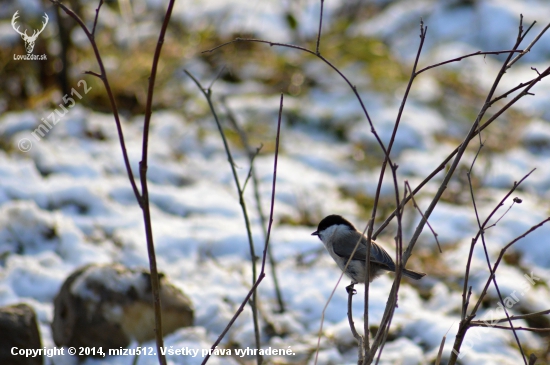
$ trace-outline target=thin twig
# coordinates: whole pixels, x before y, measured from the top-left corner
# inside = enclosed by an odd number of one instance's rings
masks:
[[[411,198],[413,202],[413,206],[424,219],[424,215],[421,210],[417,204],[413,194],[412,195],[412,190],[408,181],[405,181],[406,189],[407,190],[408,189]],[[427,219],[426,220],[427,224],[433,235],[438,247],[440,253],[442,253],[442,251],[440,243],[438,240],[438,235],[433,228]]]
[[[522,235],[518,236],[505,246],[500,252],[499,256],[492,269],[493,273],[495,273],[505,253],[511,246],[531,233],[541,227],[545,224],[550,221],[550,216],[537,224],[533,226],[523,233]],[[484,297],[487,291],[489,285],[492,280],[494,274],[489,277],[479,298],[477,302],[472,311],[472,313],[477,313],[478,308],[481,306]]]
[[[497,75],[493,84],[479,113],[466,136],[458,149],[453,162],[449,168],[436,194],[425,213],[425,217],[421,219],[410,241],[404,256],[404,264],[407,261],[412,253],[412,250],[422,231],[427,219],[433,211],[447,187],[451,178],[456,170],[469,143],[476,133],[481,120],[484,116],[489,106],[489,104],[502,78],[506,72],[506,67],[513,53],[509,53]],[[509,103],[488,120],[494,120],[504,112],[508,108],[527,93],[534,84],[532,83],[521,93]],[[521,33],[522,27],[520,21],[520,33],[513,49],[517,49],[523,38]],[[540,81],[539,76],[536,80]]]
[[[82,19],[75,13],[58,0],[49,0],[55,4],[62,8],[66,14],[73,18],[80,26],[88,38],[93,50],[101,72],[95,75],[101,78],[108,95],[115,120],[118,136],[128,177],[135,196],[140,206],[142,206],[142,199],[136,183],[134,177],[130,163],[125,143],[124,136],[117,106],[107,76],[106,71],[93,34],[88,29]]]
[[[352,309],[352,299],[356,292],[354,288],[354,284],[352,283],[346,288],[348,291],[348,320],[352,334],[358,343],[358,364],[362,364],[364,357],[364,337],[359,334],[356,329],[353,318]],[[364,336],[368,336],[368,332],[367,334]]]
[[[379,200],[386,167],[388,162],[391,163],[389,158],[397,133],[406,103],[416,75],[416,71],[422,50],[426,35],[427,29],[424,25],[423,21],[421,19],[420,26],[420,42],[418,47],[416,56],[405,92],[400,105],[388,147],[388,151],[381,167],[377,187],[375,194],[372,212],[371,213],[371,220],[375,223],[378,204]],[[368,232],[367,239],[376,239],[376,237],[373,233],[374,225],[372,225]],[[396,211],[400,209],[398,205]]]
[[[364,364],[370,364],[373,360],[376,353],[377,347],[382,341],[385,337],[386,334],[385,329],[392,316],[395,309],[396,300],[400,283],[396,275],[396,279],[394,279],[390,293],[388,297],[388,302],[385,309],[381,322],[380,327],[375,336],[373,340],[373,346],[369,349],[366,357],[365,358]]]
[[[368,310],[370,282],[369,274],[371,270],[370,269],[370,261],[371,257],[372,241],[367,238],[366,241],[365,273],[364,288],[364,325],[363,323],[364,331],[364,335],[363,346],[365,354],[363,357],[363,364],[368,360],[366,358],[371,349],[370,347],[369,324],[369,312]],[[368,222],[362,234],[364,235],[366,231],[372,231],[373,222],[372,217]]]
[[[246,187],[253,174],[253,164],[255,159],[259,154],[261,150],[263,147],[263,145],[260,145],[252,155],[249,155],[250,166],[249,169],[247,176],[243,184],[243,193],[246,189]]]
[[[142,156],[139,165],[140,177],[142,192],[142,210],[145,224],[146,238],[151,278],[152,293],[155,313],[156,341],[158,349],[164,348],[160,294],[160,284],[157,266],[149,202],[147,178],[148,163],[148,146],[150,125],[150,121],[152,113],[152,103],[157,70],[163,43],[174,5],[175,0],[170,0],[166,12],[159,35],[157,44],[153,58],[149,80],[143,130],[142,151]],[[158,350],[161,364],[166,364],[166,357]]]
[[[523,330],[527,331],[544,333],[546,332],[550,332],[550,328],[541,328],[521,327],[509,327],[497,325],[493,325],[495,326],[490,326],[487,328],[492,328],[510,330],[514,331],[517,330]],[[483,324],[474,324],[471,321],[470,326],[471,327],[488,327]]]
[[[505,98],[512,93],[526,86],[530,89],[537,83],[549,75],[549,68],[537,77],[532,79],[513,88],[501,95],[492,99],[486,106],[490,107],[499,100]],[[460,146],[458,146],[449,154],[441,164],[437,167],[412,191],[415,196],[435,175],[444,170],[448,162],[458,153]],[[522,97],[530,93],[524,90],[521,94],[517,96],[510,102],[500,109],[496,114],[491,117],[482,125],[478,128],[468,141],[468,142],[489,126],[496,119],[513,105]],[[373,239],[375,239],[391,221],[395,216],[395,209],[378,228],[373,235]],[[410,200],[410,196],[402,203],[405,204]],[[519,38],[523,40],[526,34],[526,33]],[[537,37],[538,40],[541,37]]]
[[[99,15],[99,13],[100,9],[104,2],[104,0],[100,0],[98,7],[96,10],[96,14],[94,20],[93,27],[91,33],[94,38],[95,36],[95,32]]]
[[[475,52],[455,58],[445,61],[428,66],[421,69],[415,74],[418,75],[428,70],[447,64],[461,61],[466,58],[482,55],[499,55],[505,53],[521,53],[525,51],[521,50],[502,50],[500,51],[479,51]]]
[[[348,320],[352,334],[357,339],[355,340],[360,341],[361,336],[360,336],[355,327],[353,318],[352,309],[352,301],[353,295],[357,294],[354,288],[354,283],[352,282],[346,289],[348,292]]]
[[[224,64],[223,66],[219,71],[216,76],[211,82],[207,89],[205,90],[211,90],[215,82],[220,79],[221,76],[223,72],[226,68],[226,67]]]
[[[377,362],[379,361],[391,323],[397,302],[398,292],[402,275],[403,262],[402,261],[402,240],[401,213],[403,207],[399,198],[399,191],[396,173],[397,166],[390,159],[390,155],[397,133],[408,96],[416,75],[416,71],[422,50],[426,35],[427,28],[421,19],[420,24],[420,40],[414,64],[413,65],[410,78],[401,103],[384,160],[382,164],[379,177],[370,219],[373,223],[376,218],[378,204],[379,200],[386,167],[389,162],[393,179],[396,203],[396,214],[398,222],[398,229],[396,249],[396,275],[390,296],[378,331],[373,340],[372,347],[369,348],[368,338],[367,341],[366,350],[368,353],[365,357],[365,364],[371,363],[379,346],[381,351],[378,354]],[[364,315],[367,320],[368,317],[368,287],[366,284],[365,293]],[[369,228],[367,235],[368,243],[373,237],[373,231],[374,225],[372,224]],[[365,327],[366,329],[368,324],[366,320]]]
[[[371,213],[370,221],[375,223],[380,195],[386,167],[388,163],[393,166],[390,155],[408,96],[416,75],[416,70],[425,39],[427,29],[421,19],[420,26],[420,41],[408,84],[399,109],[385,157],[381,167],[374,199],[373,207]],[[401,269],[398,262],[396,262],[396,277],[394,281],[392,294],[396,295],[394,300],[390,293],[390,295],[381,324],[377,333],[373,341],[372,348],[370,346],[368,337],[366,340],[366,344],[365,348],[368,353],[365,357],[364,363],[368,364],[373,360],[377,349],[384,340],[386,327],[384,323],[391,321],[395,307],[401,274]],[[365,301],[364,306],[365,324],[365,328],[368,328],[368,285],[366,282],[365,289]],[[371,224],[367,234],[367,243],[376,238],[373,234],[374,224]],[[401,210],[397,192],[396,214],[399,221]],[[396,192],[398,188],[394,169],[392,167],[392,172],[394,176]],[[370,244],[368,249],[367,262],[370,258]],[[381,351],[378,358],[380,358]]]
[[[265,277],[265,266],[273,220],[275,200],[276,177],[277,173],[278,159],[280,140],[280,129],[282,117],[283,103],[283,95],[281,94],[279,113],[278,118],[274,164],[270,213],[269,221],[262,259],[262,263],[259,275],[234,315],[221,333],[211,347],[212,352],[217,347],[244,309],[244,308],[258,287]],[[211,355],[210,351],[203,360],[202,365],[206,364]],[[202,91],[205,91],[198,84]],[[192,78],[193,75],[187,74]]]
[[[512,203],[504,213],[492,224],[486,227],[485,230],[486,231],[490,228],[495,227],[500,221],[512,208],[515,204],[517,202],[513,201]]]
[[[490,273],[493,278],[493,283],[497,292],[501,304],[502,304],[505,314],[512,329],[514,328],[513,324],[511,320],[507,309],[504,304],[504,300],[494,274],[491,270],[491,264],[485,240],[485,231],[482,227],[481,221],[480,220],[471,177],[473,170],[475,164],[484,145],[481,138],[481,133],[477,136],[479,136],[479,147],[473,159],[468,172],[467,175],[469,186],[470,193],[476,219],[478,226],[479,231],[481,235],[482,244],[488,268]],[[515,331],[513,331],[514,336],[519,349],[526,365],[527,365],[524,352],[520,340]]]
[[[263,211],[259,187],[260,187],[260,181],[258,177],[253,163],[254,161],[254,157],[258,155],[263,145],[261,145],[254,152],[250,144],[247,135],[240,126],[234,114],[225,101],[225,98],[222,98],[221,102],[225,109],[229,120],[239,135],[243,144],[249,156],[250,166],[249,176],[252,178],[254,195],[256,203],[256,207],[260,220],[264,236],[264,239],[267,235],[267,220]],[[279,308],[277,312],[282,313],[285,311],[285,306],[277,275],[277,263],[272,252],[271,246],[268,246],[268,254],[267,256],[269,260],[271,277],[273,278],[274,289]],[[243,189],[243,191],[246,185],[246,180]]]
[[[446,336],[447,335],[443,336],[442,341],[441,341],[438,353],[436,360],[435,365],[440,365],[441,362],[443,349],[446,341]]]
[[[517,237],[505,246],[500,252],[499,256],[496,261],[491,270],[491,274],[488,279],[479,298],[470,315],[467,316],[461,321],[458,332],[455,338],[455,342],[453,345],[453,349],[449,363],[454,364],[456,363],[460,348],[467,331],[470,326],[473,319],[487,292],[489,285],[493,280],[494,275],[507,249],[520,240],[534,231],[541,227],[546,223],[550,221],[550,216],[544,220],[533,226],[521,235]],[[511,320],[508,317],[507,320]]]
[[[441,362],[444,345],[446,341],[446,338],[449,332],[452,327],[452,325],[451,325],[446,333],[443,337],[441,342],[440,345],[437,358],[435,364],[436,365],[440,365]],[[454,326],[454,323],[453,324]]]
[[[550,314],[550,309],[545,310],[531,313],[530,313],[523,315],[513,315],[508,318],[502,318],[494,320],[491,320],[490,324],[491,323],[498,323],[507,322],[510,320],[520,320],[529,318],[546,314]],[[477,321],[471,321],[472,324],[481,325],[487,326],[488,328],[486,321],[482,321],[481,320]]]
[[[500,109],[496,114],[491,117],[475,131],[475,132],[468,140],[468,142],[475,138],[478,134],[484,130],[502,114],[517,102],[521,97],[525,96],[532,87],[546,77],[550,75],[550,67],[538,77],[531,80],[528,83],[519,85],[522,87],[526,86],[528,87],[507,104]],[[418,186],[413,190],[413,194],[408,196],[405,201],[402,202],[402,205],[408,203],[412,196],[418,194],[426,184],[430,181],[440,172],[444,170],[448,163],[459,151],[462,145],[462,143],[452,151]],[[373,239],[375,239],[391,221],[395,218],[396,210],[394,210],[376,230],[373,235]],[[495,99],[494,99],[487,105],[490,107]],[[520,87],[518,86],[513,89],[515,91]],[[497,99],[503,96],[496,98]]]
[[[91,71],[85,71],[84,74],[86,74],[94,76],[100,79],[102,79],[102,75],[99,74],[95,72]]]
[[[374,339],[372,348],[370,350],[369,360],[375,353],[377,347],[380,346],[376,363],[378,365],[386,343],[395,311],[398,305],[398,293],[402,276],[403,268],[402,256],[403,250],[402,217],[402,210],[398,208],[397,217],[397,234],[395,239],[396,241],[396,276],[394,280],[395,294],[391,296],[386,306],[386,311],[389,311],[389,315],[384,317],[381,323],[380,329]],[[396,206],[400,207],[399,192],[396,171],[397,171],[397,165],[390,165],[392,173],[394,189],[395,191]],[[382,331],[383,336],[379,336],[380,330]],[[406,196],[406,187],[404,190],[404,196]],[[379,343],[375,341],[379,338]]]
[[[501,95],[497,97],[493,98],[489,104],[491,106],[501,99],[507,98],[507,96],[516,91],[528,85],[536,79],[532,79],[526,82],[522,83],[521,83],[515,87],[507,91]]]
[[[320,9],[319,26],[317,39],[316,48],[316,55],[320,55],[320,50],[319,52],[322,27],[323,14],[324,0],[321,0],[320,3]]]
[[[153,64],[150,76],[143,136],[142,160],[140,164],[140,176],[142,192],[139,192],[133,174],[126,149],[124,136],[117,106],[108,79],[104,65],[95,40],[95,34],[99,13],[104,0],[101,0],[97,9],[91,33],[79,16],[57,0],[50,0],[59,6],[78,23],[87,36],[94,51],[100,70],[100,74],[90,71],[86,73],[100,78],[103,82],[108,95],[115,120],[121,148],[126,169],[134,194],[143,214],[150,267],[150,273],[155,319],[155,334],[159,361],[162,365],[166,364],[165,356],[161,350],[164,346],[161,314],[160,291],[160,286],[156,261],[148,196],[147,177],[147,145],[153,93],[157,67],[164,37],[172,12],[174,0],[170,0],[159,36],[159,41],[153,59]]]
[[[252,269],[252,284],[256,281],[257,276],[256,257],[253,238],[251,229],[251,225],[244,197],[244,191],[241,186],[233,157],[223,128],[215,110],[211,97],[212,93],[211,89],[204,89],[198,80],[188,71],[184,69],[184,71],[195,83],[205,97],[208,103],[223,142],[224,148],[227,156],[239,197],[239,201],[244,219],[248,238]],[[255,290],[252,294],[251,304],[253,317],[256,344],[256,348],[260,349],[260,332],[258,320],[257,303],[257,294]],[[262,363],[262,356],[258,352],[257,357],[257,361],[258,365]]]
[[[337,281],[335,286],[334,286],[328,299],[323,308],[321,315],[319,332],[318,333],[317,343],[314,362],[314,365],[317,365],[319,351],[320,347],[320,343],[323,329],[324,321],[326,310],[336,291],[340,282],[343,277],[344,273],[342,272]]]
[[[386,325],[386,323],[382,322],[385,326],[384,328],[379,330],[383,335],[381,338],[381,343],[380,350],[377,357],[375,365],[378,365],[381,358],[382,353],[386,343],[390,328],[393,317],[394,311],[390,314],[389,320],[388,320]],[[398,292],[396,290],[396,296]]]
[[[473,252],[475,245],[481,234],[481,231],[486,227],[488,223],[504,203],[513,193],[535,170],[534,168],[527,174],[518,182],[514,182],[512,187],[505,196],[504,196],[487,217],[481,227],[481,230],[478,230],[477,234],[472,240],[465,271],[465,277],[463,289],[463,305],[462,320],[464,320],[466,316],[466,312],[469,304],[468,300],[470,296],[466,296],[466,292],[468,287],[469,275],[471,263],[473,256]],[[470,294],[471,292],[471,286],[470,288]]]
[[[472,293],[472,286],[469,286],[467,295],[465,297],[463,294],[463,303],[461,320],[463,320],[466,318],[466,314],[468,306],[469,306],[470,300]]]
[[[525,49],[522,53],[516,56],[510,63],[508,67],[509,68],[514,64],[526,54],[530,52],[531,48],[535,45],[542,36],[550,27],[550,22],[534,39]],[[536,21],[532,23],[531,27],[535,25]]]
[[[377,350],[379,348],[376,364],[379,363],[389,332],[398,301],[398,295],[401,282],[404,263],[403,265],[402,218],[402,211],[399,196],[399,191],[397,177],[397,165],[395,165],[390,162],[390,166],[392,174],[396,205],[398,207],[397,216],[396,254],[396,266],[394,284],[393,282],[392,288],[379,329],[374,338],[372,346],[368,351],[364,364],[370,364],[374,358]],[[368,313],[368,307],[364,308]],[[406,191],[403,192],[406,196]]]
[[[202,51],[201,53],[210,53],[231,44],[241,42],[254,42],[267,44],[271,46],[280,46],[300,50],[311,54],[316,56],[316,53],[304,47],[294,45],[290,44],[284,43],[273,42],[265,40],[249,38],[243,38],[237,37],[235,39],[219,45],[207,50]]]
[[[338,73],[343,80],[347,83],[354,93],[369,123],[371,129],[371,133],[375,136],[378,144],[387,158],[391,162],[385,146],[378,134],[362,99],[357,90],[356,86],[352,84],[350,80],[335,66],[329,61],[321,55],[304,47],[285,43],[273,42],[261,39],[245,38],[237,38],[233,40],[222,44],[210,49],[200,52],[203,53],[209,53],[233,43],[244,42],[253,42],[267,44],[271,46],[277,46],[300,50],[315,56],[320,59],[337,73]]]

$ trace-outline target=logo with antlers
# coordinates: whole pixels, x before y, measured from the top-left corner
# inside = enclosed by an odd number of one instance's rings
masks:
[[[11,23],[14,30],[19,34],[20,34],[25,43],[25,49],[28,54],[32,53],[34,48],[35,42],[38,36],[45,28],[47,24],[49,19],[47,14],[45,13],[44,17],[45,21],[42,27],[39,31],[34,30],[32,36],[26,35],[27,29],[23,32],[19,31],[19,25],[16,29],[16,19],[19,18],[18,11],[13,15]]]

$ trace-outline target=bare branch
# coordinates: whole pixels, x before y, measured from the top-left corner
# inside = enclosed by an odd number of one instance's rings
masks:
[[[493,115],[472,134],[467,136],[466,140],[452,151],[439,166],[434,169],[413,191],[415,196],[428,182],[432,180],[434,176],[445,169],[445,167],[449,161],[459,153],[463,144],[469,142],[479,133],[485,129],[501,115],[512,106],[520,99],[526,95],[530,94],[528,91],[544,78],[550,75],[550,67],[549,67],[537,77],[525,83],[523,83],[515,87],[504,94],[489,101],[482,110],[483,113],[497,101],[508,96],[511,93],[526,86],[528,86],[512,100]],[[377,229],[373,235],[373,240],[391,221],[395,216],[396,211],[393,211]],[[402,202],[402,205],[406,204],[410,199],[410,195],[406,200]]]
[[[471,263],[473,256],[473,251],[476,243],[480,236],[482,231],[487,225],[490,220],[496,213],[500,207],[504,205],[504,203],[523,182],[532,174],[535,169],[533,169],[527,174],[518,182],[514,182],[514,184],[507,194],[505,195],[493,210],[487,217],[483,223],[480,230],[479,229],[476,235],[472,240],[472,243],[470,249],[466,266],[465,277],[463,289],[463,311],[462,320],[465,319],[468,303],[466,299],[466,291],[468,287],[469,275]]]
[[[511,89],[499,96],[494,98],[490,103],[489,105],[491,106],[498,101],[504,98],[505,98],[512,93],[528,85],[536,79],[532,79],[526,82],[522,83],[521,83],[517,86]]]
[[[497,87],[505,73],[512,54],[511,52],[504,62],[495,80],[477,117],[464,140],[459,147],[453,162],[446,174],[432,202],[425,213],[426,218],[423,218],[416,229],[404,255],[405,264],[412,252],[412,249],[421,233],[428,217],[429,217],[446,188],[458,165],[466,149],[470,140],[475,136],[478,129],[481,131],[478,127],[487,110],[495,92]],[[536,83],[542,79],[542,75],[536,79],[521,93],[515,97],[512,101],[502,108],[485,123],[486,124],[494,120],[518,100],[526,94]],[[513,48],[514,50],[518,48],[522,38],[519,36]],[[520,33],[522,28],[520,23]],[[550,68],[546,71],[550,72]]]
[[[411,198],[413,202],[413,206],[424,219],[424,215],[421,210],[418,206],[414,198],[414,195],[412,194],[412,190],[410,186],[408,181],[405,181],[406,189],[408,189]],[[440,253],[442,253],[442,251],[440,243],[438,240],[438,235],[433,228],[427,219],[426,220],[427,224],[433,235],[438,247]]]
[[[394,126],[387,151],[384,149],[385,158],[382,164],[379,177],[373,205],[367,237],[368,244],[365,271],[369,272],[368,267],[370,259],[370,245],[371,239],[374,239],[373,232],[374,224],[376,217],[379,200],[386,167],[389,162],[391,168],[394,186],[396,202],[396,213],[398,221],[398,230],[396,246],[396,274],[388,302],[378,331],[373,340],[372,347],[370,347],[368,335],[365,339],[365,349],[367,353],[365,357],[364,363],[367,364],[372,362],[380,346],[380,351],[378,354],[377,362],[379,361],[387,336],[397,301],[397,297],[403,268],[402,255],[401,214],[401,203],[399,199],[399,191],[396,173],[397,165],[394,165],[390,158],[390,155],[410,89],[414,80],[417,66],[424,42],[427,29],[421,19],[420,26],[420,41],[417,53],[411,74]],[[369,283],[367,279],[365,282],[364,322],[365,333],[368,333],[368,317]]]
[[[446,341],[446,336],[447,335],[443,336],[442,341],[441,341],[438,353],[436,360],[435,365],[440,365],[441,363],[443,349]]]
[[[276,178],[277,172],[278,159],[280,140],[280,129],[282,117],[283,103],[283,95],[281,94],[280,104],[277,128],[276,144],[274,162],[271,203],[269,221],[262,259],[262,263],[259,275],[234,315],[221,333],[211,347],[213,351],[219,344],[242,312],[259,285],[265,277],[265,266],[273,220],[275,199]],[[189,77],[193,79],[199,88],[208,99],[207,99],[211,105],[208,92],[207,94],[200,84],[189,72],[185,71]],[[201,364],[206,364],[211,355],[209,352]],[[212,111],[214,113],[213,108]]]
[[[542,36],[550,27],[550,22],[535,38],[525,49],[522,53],[516,56],[510,63],[508,67],[509,68],[514,64],[526,54],[530,52],[531,48],[535,45]],[[537,22],[533,22],[531,26],[532,27]]]
[[[396,119],[388,147],[388,152],[386,153],[386,157],[382,164],[376,191],[374,199],[373,208],[371,216],[371,220],[375,223],[376,218],[378,203],[381,191],[382,184],[387,163],[392,163],[389,158],[397,133],[405,106],[413,83],[417,74],[416,70],[425,39],[427,30],[422,20],[420,21],[420,41],[411,73]],[[367,238],[370,239],[376,239],[377,235],[373,233],[374,225],[371,225]],[[397,212],[403,208],[398,205],[395,212]]]
[[[248,181],[249,181],[253,174],[253,164],[255,159],[258,155],[263,146],[264,145],[260,145],[256,150],[256,151],[250,158],[250,165],[248,174],[243,185],[243,191],[245,191]]]
[[[521,53],[525,51],[521,50],[502,50],[500,51],[479,51],[468,54],[461,56],[445,61],[425,67],[418,71],[415,75],[418,75],[426,71],[443,65],[461,61],[466,58],[482,55],[499,55],[505,53]]]
[[[156,340],[158,351],[159,361],[164,365],[166,364],[166,358],[159,350],[164,347],[162,324],[162,318],[160,296],[160,285],[157,266],[152,225],[150,211],[148,191],[147,176],[148,146],[150,123],[152,112],[152,103],[158,64],[165,35],[171,16],[175,0],[170,0],[166,12],[159,35],[158,41],[153,58],[149,81],[145,111],[143,132],[142,155],[139,167],[142,196],[142,210],[145,224],[146,238],[151,277],[152,292],[155,312]],[[99,7],[97,12],[99,13]]]
[[[494,265],[492,270],[493,274],[489,277],[481,294],[476,305],[471,313],[476,313],[486,293],[488,287],[503,257],[505,252],[514,244],[528,235],[541,227],[545,224],[550,221],[550,216],[537,224],[533,226],[521,235],[517,237],[505,246],[501,251],[497,260]]]
[[[364,337],[360,335],[355,328],[352,311],[352,299],[356,292],[354,288],[354,284],[352,283],[347,287],[348,295],[348,320],[352,334],[358,343],[358,364],[362,364],[364,359]],[[368,337],[368,333],[366,332],[365,337]]]
[[[490,225],[485,228],[485,231],[489,229],[490,228],[495,227],[500,221],[512,208],[515,205],[516,201],[514,200],[510,206],[508,208],[494,223]]]
[[[102,79],[102,75],[99,74],[95,72],[91,71],[85,71],[84,74],[88,74],[99,78],[100,79]]]
[[[550,314],[550,309],[540,311],[527,314],[523,315],[513,315],[508,318],[502,318],[494,320],[491,320],[490,324],[491,323],[498,323],[507,322],[510,320],[518,320],[525,319],[529,318],[546,314]],[[480,325],[484,325],[488,327],[485,321],[471,321],[472,324]]]
[[[115,120],[116,126],[127,174],[135,196],[141,208],[142,206],[142,198],[136,184],[130,163],[125,143],[124,136],[117,106],[107,77],[105,68],[93,35],[88,29],[81,18],[75,13],[58,0],[50,0],[50,1],[63,9],[65,13],[74,19],[85,33],[89,40],[92,47],[101,72],[99,76],[103,82],[108,95]]]
[[[241,185],[236,169],[234,160],[224,131],[220,121],[214,108],[211,96],[211,89],[204,89],[198,80],[188,71],[184,69],[184,71],[195,83],[206,99],[208,103],[223,142],[224,147],[239,197],[239,202],[244,219],[248,238],[252,269],[252,283],[254,284],[257,279],[256,257],[253,238],[251,229],[251,225],[244,197],[244,190]],[[256,344],[256,348],[260,348],[260,338],[257,307],[257,294],[255,290],[252,295],[251,305],[254,325]],[[262,364],[262,356],[258,354],[257,357],[257,361],[258,365]]]
[[[489,326],[488,328],[492,328],[508,330],[514,330],[512,331],[519,330],[523,330],[527,331],[544,333],[546,332],[550,332],[550,328],[541,328],[521,327],[509,327],[497,325],[493,326]],[[470,326],[473,327],[488,327],[482,324],[475,324],[471,323]]]
[[[264,240],[267,236],[267,220],[263,211],[259,189],[260,183],[253,162],[255,157],[260,151],[263,145],[260,145],[254,152],[251,146],[246,135],[240,126],[234,114],[225,101],[225,98],[222,98],[221,103],[225,108],[227,113],[228,119],[239,135],[244,146],[247,151],[250,163],[250,169],[249,173],[252,179],[257,211],[260,218],[262,228],[264,235]],[[267,246],[268,252],[267,256],[269,260],[271,275],[273,280],[275,293],[279,307],[278,312],[282,314],[285,310],[285,306],[277,275],[277,264],[272,252],[271,246]],[[243,187],[243,190],[246,185],[246,181]]]
[[[320,8],[319,27],[317,39],[316,48],[316,55],[320,55],[320,51],[319,51],[321,35],[322,27],[323,14],[324,0],[321,0],[320,3]]]
[[[166,365],[166,359],[161,350],[164,346],[161,313],[160,288],[153,237],[152,227],[149,204],[147,179],[148,137],[154,86],[160,54],[166,31],[171,15],[175,0],[170,0],[161,29],[158,42],[153,59],[153,64],[150,75],[143,135],[142,158],[140,165],[141,195],[138,190],[131,167],[126,149],[124,136],[117,106],[107,76],[106,71],[95,40],[95,34],[99,13],[104,0],[100,0],[94,20],[91,33],[79,16],[57,0],[50,0],[60,7],[78,23],[87,36],[93,49],[100,68],[100,74],[89,71],[86,73],[100,78],[103,82],[108,95],[115,120],[121,148],[126,169],[134,194],[143,214],[150,269],[151,286],[153,299],[155,318],[155,333],[158,357],[161,364]]]
[[[390,163],[391,160],[384,144],[377,133],[373,123],[361,97],[360,96],[356,88],[346,76],[336,67],[329,61],[321,55],[304,47],[294,45],[285,43],[281,43],[258,39],[248,38],[237,38],[233,40],[202,52],[200,53],[209,53],[233,43],[242,42],[250,42],[263,43],[272,46],[278,46],[300,50],[315,56],[320,59],[337,73],[338,73],[343,80],[347,83],[354,93],[368,121],[371,128],[371,132],[374,136],[387,159]]]
[[[98,16],[99,18],[99,13],[100,9],[104,2],[104,0],[100,0],[98,7],[96,10],[96,14],[94,20],[93,27],[91,33],[94,38],[95,38],[95,32],[97,24]]]

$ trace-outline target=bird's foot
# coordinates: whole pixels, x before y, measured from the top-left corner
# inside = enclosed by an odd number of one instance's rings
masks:
[[[357,282],[353,282],[353,280],[350,285],[346,287],[346,290],[349,295],[351,291],[351,294],[354,295],[358,292],[354,289],[354,285],[358,283]]]

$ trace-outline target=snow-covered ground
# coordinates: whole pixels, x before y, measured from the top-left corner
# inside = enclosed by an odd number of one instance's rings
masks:
[[[0,114],[0,306],[23,302],[30,304],[37,312],[44,347],[54,347],[50,327],[53,317],[53,300],[66,277],[83,264],[118,262],[131,267],[149,267],[142,217],[127,176],[112,115],[95,112],[78,104],[42,136],[33,131],[53,110],[10,111]],[[324,308],[341,272],[312,233],[315,227],[284,223],[297,222],[307,213],[317,220],[328,214],[342,214],[360,228],[368,219],[356,197],[374,195],[380,166],[370,166],[360,146],[376,149],[376,143],[352,93],[337,76],[325,69],[318,88],[298,97],[285,96],[285,108],[306,115],[312,123],[292,125],[287,113],[283,119],[275,204],[275,222],[270,241],[286,311],[279,315],[270,272],[259,288],[260,322],[274,324],[274,331],[262,331],[262,349],[292,349],[292,355],[265,357],[273,363],[313,363],[320,325],[324,317],[318,364],[354,363],[358,352],[346,318],[348,278],[343,278],[324,312]],[[169,364],[198,364],[235,312],[251,285],[249,244],[231,170],[213,119],[208,115],[198,122],[191,121],[178,109],[153,113],[149,144],[149,188],[153,229],[159,269],[191,298],[195,306],[195,325],[165,337],[167,346],[199,350],[199,356],[168,355]],[[391,339],[384,348],[381,364],[426,364],[434,361],[443,336],[447,336],[444,354],[449,355],[460,320],[462,281],[471,239],[478,230],[464,171],[448,186],[453,195],[464,197],[462,205],[442,200],[429,219],[444,249],[439,255],[432,234],[426,229],[408,266],[429,274],[417,284],[405,280],[400,292],[399,305],[392,323]],[[543,23],[550,7],[546,1],[493,1],[480,1],[476,6],[445,6],[436,1],[392,2],[376,17],[360,21],[349,33],[381,37],[401,61],[409,62],[416,52],[419,17],[430,27],[425,52],[435,62],[482,49],[497,50],[510,48],[516,36],[519,13],[523,13],[527,24],[536,19]],[[503,246],[549,216],[550,154],[550,79],[534,89],[535,94],[517,105],[525,120],[515,146],[482,155],[473,170],[479,184],[477,200],[482,221],[517,180],[537,168],[514,195],[522,199],[485,235],[492,264]],[[429,106],[441,93],[429,72],[414,86],[394,148],[399,180],[409,180],[413,188],[443,160],[467,130],[456,118]],[[518,296],[508,311],[516,315],[550,308],[550,225],[544,226],[510,248],[519,259],[502,263],[496,276],[502,296]],[[275,41],[291,41],[279,14],[287,8],[277,2],[233,1],[178,1],[174,16],[189,22],[200,18],[211,19],[230,8],[223,20],[227,30],[244,29]],[[517,364],[522,362],[511,332],[490,328],[474,328],[469,331],[463,346],[462,364]],[[259,96],[250,83],[235,94],[231,84],[218,79],[213,94],[229,94],[228,103],[243,123],[254,116],[265,125],[266,147],[274,144],[279,96]],[[389,140],[403,90],[397,90],[393,99],[376,96],[366,80],[355,81],[384,143]],[[545,35],[534,49],[503,80],[502,92],[536,75],[529,67],[548,68],[550,35]],[[478,57],[451,66],[482,90],[488,90],[498,67],[498,59]],[[251,311],[247,307],[221,344],[242,349],[255,347]],[[122,120],[127,148],[136,180],[141,156],[142,116]],[[271,146],[255,159],[264,213],[268,212],[274,163]],[[369,323],[380,323],[393,277],[387,274],[370,285]],[[471,266],[472,304],[489,276],[483,246],[477,245]],[[257,256],[263,252],[264,238],[250,183],[245,194]],[[316,33],[318,2],[306,1],[299,7],[300,31],[305,35]],[[493,286],[476,319],[503,318]],[[521,343],[540,354],[548,344],[531,332],[517,331]],[[352,120],[340,139],[316,121],[328,119],[335,121]],[[232,147],[241,181],[247,177],[250,165],[243,150]],[[359,286],[353,309],[357,328],[363,328],[363,286]],[[132,356],[86,359],[83,364],[131,364]],[[404,218],[405,237],[410,237],[420,217],[410,208]],[[429,184],[416,202],[426,210],[437,186]],[[152,0],[135,4],[135,13],[166,6],[164,1]],[[184,65],[211,81],[200,60],[190,60]],[[239,364],[238,357],[212,356],[211,364]],[[382,193],[385,202],[392,202],[393,190],[388,174]],[[46,360],[56,364],[77,364],[73,357],[61,356]],[[140,356],[138,364],[157,364],[156,356]],[[319,75],[320,64],[313,61],[304,72]],[[41,12],[40,3],[28,0],[18,3]],[[337,5],[325,1],[328,23]],[[395,226],[382,239],[390,248]],[[512,201],[507,201],[493,220],[500,218]],[[464,166],[471,165],[474,149],[466,155]],[[11,42],[9,26],[0,39]],[[529,40],[547,24],[537,24]],[[185,103],[205,105],[198,97]],[[182,86],[196,92],[189,79]]]

